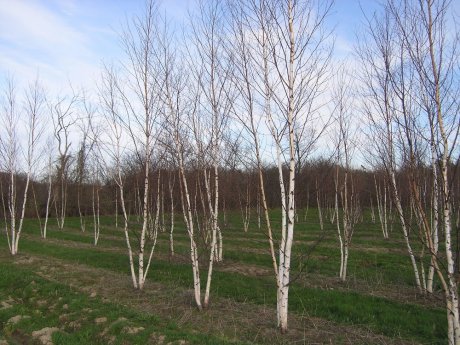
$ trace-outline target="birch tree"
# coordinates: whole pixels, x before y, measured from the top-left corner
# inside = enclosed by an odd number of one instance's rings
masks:
[[[379,181],[378,183],[376,177],[374,173],[374,180],[375,192],[377,204],[377,210],[384,240],[389,238],[388,225],[388,202],[390,202],[387,197],[388,197],[386,179],[383,180],[383,189]]]
[[[324,89],[331,47],[327,43],[328,33],[325,29],[325,22],[331,7],[331,2],[301,1],[255,1],[239,2],[240,10],[235,9],[235,26],[239,39],[239,72],[238,79],[243,81],[243,87],[238,88],[246,102],[245,106],[251,110],[256,100],[262,101],[262,112],[275,148],[276,163],[278,168],[281,199],[281,222],[278,264],[271,248],[277,287],[277,316],[278,326],[283,334],[288,330],[288,299],[295,218],[295,185],[297,156],[296,143],[302,142],[302,136],[308,132],[306,128],[318,125],[320,129],[324,123],[317,122],[319,108],[318,97]],[[258,67],[262,78],[257,79],[248,68],[250,60],[252,65]],[[288,166],[287,186],[284,182],[283,165]],[[309,142],[314,142],[318,137],[312,136]]]
[[[47,147],[52,147],[47,153],[47,164],[46,168],[47,188],[47,196],[45,210],[45,217],[43,229],[41,236],[45,239],[47,238],[47,227],[49,218],[51,201],[52,197],[53,181],[53,160],[54,152],[52,148],[56,146],[53,143],[53,135],[47,139]]]
[[[84,94],[82,101],[83,115],[76,123],[81,133],[81,138],[75,161],[75,181],[77,185],[77,205],[80,221],[80,228],[83,233],[86,229],[86,206],[83,210],[81,199],[85,192],[84,184],[88,176],[88,170],[87,163],[88,157],[91,153],[94,139],[90,138],[92,121],[96,109],[91,104]]]
[[[102,115],[107,128],[106,135],[106,140],[101,140],[98,144],[97,149],[103,151],[101,157],[108,157],[102,161],[107,170],[112,171],[112,177],[116,184],[118,189],[118,195],[120,202],[121,211],[123,216],[123,230],[127,248],[129,264],[132,282],[134,289],[139,289],[140,285],[138,279],[139,275],[134,265],[135,253],[132,244],[129,216],[125,201],[125,186],[123,173],[122,158],[126,151],[125,135],[126,135],[124,126],[120,118],[120,113],[122,108],[120,97],[118,93],[119,89],[117,77],[113,68],[105,67],[99,91]],[[113,168],[109,169],[110,164],[113,164]]]
[[[67,96],[59,96],[55,102],[49,104],[49,110],[51,114],[54,130],[54,135],[58,150],[58,155],[56,169],[56,181],[54,184],[54,201],[56,214],[56,218],[59,230],[63,230],[66,217],[68,192],[69,172],[72,161],[71,148],[71,143],[70,133],[76,121],[74,111],[78,101],[78,95]]]
[[[120,62],[118,71],[113,67],[105,67],[102,84],[100,88],[100,96],[103,109],[104,117],[109,125],[109,133],[106,141],[102,146],[105,152],[112,157],[114,166],[113,177],[118,188],[118,194],[124,222],[123,228],[128,252],[128,256],[133,287],[142,291],[144,287],[156,244],[156,236],[149,236],[149,230],[153,226],[151,194],[152,190],[150,178],[152,166],[152,159],[156,144],[156,140],[160,135],[158,126],[159,104],[159,95],[158,70],[154,60],[158,39],[158,7],[156,2],[152,0],[147,2],[143,13],[129,21],[121,35],[121,43],[126,59]],[[130,220],[130,216],[125,197],[127,192],[125,182],[122,160],[129,152],[133,152],[142,169],[143,188],[135,188],[135,213],[139,210],[140,230],[137,232]],[[136,247],[134,243],[133,236],[137,240]],[[105,160],[104,165],[109,165]]]
[[[43,127],[41,126],[45,102],[45,92],[38,80],[30,84],[25,92],[23,104],[18,103],[16,87],[12,78],[7,81],[7,86],[4,94],[2,116],[3,131],[0,142],[0,152],[4,166],[2,167],[9,177],[8,182],[7,209],[8,217],[5,213],[6,225],[6,232],[9,249],[12,255],[17,255],[19,248],[19,240],[22,232],[28,195],[29,188],[36,164],[36,154],[40,138],[43,132]],[[23,160],[26,175],[22,198],[18,199],[18,184],[17,186],[18,175],[21,171],[21,163]],[[26,131],[21,133],[19,125],[24,121]],[[27,135],[27,141],[19,140],[21,135]]]
[[[405,218],[399,190],[396,180],[397,166],[397,153],[396,148],[397,130],[395,129],[396,115],[393,111],[394,104],[396,96],[392,88],[391,77],[391,68],[395,62],[395,57],[398,47],[395,36],[395,23],[387,11],[380,17],[375,16],[367,20],[367,37],[362,39],[357,49],[358,56],[363,68],[361,77],[364,113],[368,120],[368,134],[372,141],[380,145],[372,145],[373,155],[378,161],[376,165],[384,167],[391,194],[392,200],[396,208],[404,240],[413,271],[417,289],[423,293],[421,274],[414,254],[413,245],[409,236],[409,226]]]
[[[169,169],[168,180],[168,189],[170,201],[170,212],[169,235],[169,252],[171,257],[174,256],[174,240],[175,216],[175,206],[174,189],[176,182],[176,175],[172,164]]]
[[[151,213],[149,196],[151,189],[150,182],[152,158],[155,147],[156,139],[159,135],[158,120],[159,105],[158,107],[159,95],[158,72],[154,62],[155,51],[157,43],[158,31],[158,7],[156,1],[152,0],[147,2],[143,14],[135,17],[127,24],[121,38],[121,43],[127,60],[121,62],[122,81],[114,84],[118,89],[117,95],[120,99],[123,113],[117,112],[120,122],[129,136],[130,144],[143,170],[143,191],[141,203],[142,210],[141,219],[141,228],[139,236],[138,267],[138,275],[137,282],[139,290],[143,288],[154,251],[156,240],[151,244],[150,249],[147,253],[146,262],[144,262],[149,224]]]
[[[242,180],[246,180],[243,187],[243,192],[241,191],[241,187],[239,188],[238,195],[243,225],[243,228],[244,232],[248,232],[249,225],[250,221],[251,206],[250,199],[250,189],[249,176],[249,172],[245,172],[246,178]]]
[[[9,248],[12,255],[16,255],[17,251],[16,244],[19,236],[16,221],[17,223],[16,197],[17,193],[16,188],[16,176],[18,172],[19,146],[17,135],[17,123],[18,119],[16,93],[14,82],[10,79],[7,83],[7,88],[5,91],[3,103],[2,126],[6,132],[1,136],[2,142],[2,160],[4,163],[4,169],[8,175],[8,179],[7,210],[8,213],[5,212],[6,232]]]
[[[452,187],[448,167],[452,159],[457,142],[459,131],[458,95],[460,90],[458,84],[458,62],[459,56],[457,48],[460,41],[460,35],[455,22],[449,19],[449,11],[452,7],[451,1],[445,0],[437,1],[429,0],[411,1],[390,1],[390,10],[396,21],[406,52],[415,71],[415,78],[419,83],[421,92],[415,96],[417,102],[422,105],[423,113],[428,120],[430,129],[428,139],[432,157],[431,161],[438,161],[440,185],[433,184],[433,194],[438,194],[442,202],[440,225],[444,234],[445,262],[441,263],[437,254],[437,229],[431,229],[428,222],[428,217],[424,213],[415,183],[412,188],[416,203],[417,210],[423,221],[422,226],[426,245],[431,255],[431,263],[439,278],[445,294],[448,326],[448,338],[450,344],[460,344],[460,330],[458,296],[458,283],[455,275],[454,260],[455,255],[452,240]],[[435,165],[433,171],[433,180],[438,177]],[[403,119],[407,119],[409,114],[405,113]],[[402,6],[403,11],[397,10]],[[437,221],[434,225],[438,226]],[[405,127],[410,129],[414,127]]]
[[[90,180],[91,186],[91,204],[93,216],[93,243],[95,246],[98,244],[100,235],[100,191],[102,187],[103,169],[102,158],[101,156],[102,150],[96,148],[101,145],[98,144],[101,139],[101,129],[100,124],[96,123],[95,124],[94,115],[97,112],[95,107],[91,105],[89,100],[85,98],[85,108],[88,133],[87,139],[88,141],[84,158],[84,167],[87,163],[87,160],[90,160],[89,164],[89,169],[91,176]],[[80,220],[82,216],[80,212]],[[86,224],[81,222],[80,224]]]
[[[205,193],[211,219],[211,251],[209,265],[212,276],[212,261],[222,261],[222,236],[218,221],[219,211],[219,166],[221,159],[220,153],[223,137],[230,109],[231,101],[230,81],[231,63],[226,53],[224,34],[225,23],[224,18],[224,2],[220,0],[211,1],[199,1],[198,15],[191,18],[192,32],[191,39],[194,48],[189,52],[191,56],[193,76],[201,89],[200,105],[197,114],[205,124],[200,131],[195,131],[196,141],[205,138],[208,142],[199,146],[209,148],[209,166],[204,160],[204,181]],[[209,286],[206,286],[205,306],[208,304]],[[203,159],[205,152],[200,152]],[[207,279],[210,283],[210,275]]]
[[[194,206],[196,211],[196,196],[194,203],[193,201],[186,172],[187,166],[191,160],[191,150],[187,147],[193,147],[193,126],[196,130],[196,112],[199,106],[199,99],[200,89],[197,84],[193,83],[188,67],[183,58],[185,56],[179,47],[174,46],[170,39],[174,34],[169,31],[169,27],[165,26],[161,36],[161,44],[156,56],[158,66],[160,67],[163,86],[161,96],[163,114],[169,139],[164,142],[168,144],[173,157],[172,161],[177,164],[178,174],[178,187],[180,194],[180,201],[186,230],[190,243],[190,259],[192,270],[195,303],[198,310],[203,309],[198,248],[197,241],[197,222],[194,216]],[[173,189],[170,183],[169,187],[171,199]],[[189,124],[191,119],[195,124]],[[193,151],[197,152],[196,146]],[[215,253],[212,250],[210,255]],[[199,188],[195,188],[197,193]],[[173,247],[170,252],[173,253]]]
[[[258,100],[262,93],[263,87],[263,81],[259,77],[264,70],[258,61],[257,56],[267,56],[267,44],[268,9],[263,2],[254,1],[247,3],[239,1],[232,8],[232,31],[235,37],[234,46],[234,56],[235,66],[233,75],[235,86],[238,91],[238,101],[233,108],[232,114],[241,124],[248,135],[248,140],[253,150],[257,169],[258,185],[258,200],[262,207],[265,221],[267,238],[276,282],[278,282],[278,267],[275,250],[275,244],[268,206],[263,168],[260,127],[263,122],[259,112],[264,111],[259,106]],[[257,21],[255,26],[252,20],[253,16]],[[259,37],[259,29],[261,29],[261,37]]]
[[[266,85],[267,91],[265,97],[267,104],[266,113],[270,123],[273,119],[270,107],[271,99],[281,121],[273,126],[278,136],[285,137],[289,172],[287,191],[285,200],[281,154],[284,150],[281,146],[281,141],[275,137],[275,141],[280,179],[282,213],[281,236],[279,251],[277,306],[279,327],[282,333],[287,331],[288,319],[288,298],[290,279],[292,245],[294,236],[295,208],[296,134],[304,133],[307,125],[311,125],[318,113],[316,100],[323,90],[330,53],[326,42],[327,34],[324,27],[326,17],[331,7],[331,3],[327,2],[318,3],[311,1],[289,1],[276,2],[271,19],[275,25],[274,29],[268,37],[271,59],[277,79],[275,85]]]
[[[100,164],[97,157],[94,158],[92,173],[93,177],[92,181],[92,207],[93,215],[94,245],[96,246],[98,243],[100,235],[100,200],[101,178],[101,169]]]
[[[446,302],[449,344],[460,344],[458,300],[458,289],[454,266],[454,251],[451,238],[452,227],[451,200],[451,185],[448,166],[454,152],[459,129],[458,122],[458,67],[456,63],[458,59],[457,47],[459,36],[455,25],[448,22],[449,1],[422,0],[418,1],[400,0],[389,0],[384,7],[382,16],[385,20],[380,23],[379,32],[390,32],[390,23],[393,36],[391,41],[396,43],[391,50],[383,53],[384,63],[374,65],[374,73],[382,65],[387,86],[393,97],[376,103],[384,107],[389,118],[386,122],[386,133],[398,134],[399,145],[402,149],[401,153],[409,165],[406,176],[409,184],[411,201],[417,221],[419,238],[431,257],[431,272],[435,272],[442,286]],[[427,145],[432,168],[432,194],[434,198],[441,200],[442,212],[439,208],[439,218],[430,224],[422,194],[425,187],[418,175],[418,163],[422,162],[424,155],[420,149],[422,145]],[[403,229],[406,223],[395,181],[394,157],[393,166],[388,169],[393,198]],[[441,226],[445,237],[445,260],[438,253],[437,226]],[[427,290],[425,272],[421,264],[422,287],[419,280],[416,285]],[[390,47],[388,36],[378,34],[382,47]],[[432,206],[434,212],[438,212],[438,203],[433,201]],[[453,34],[446,34],[453,28]],[[396,132],[388,130],[394,127]],[[396,148],[392,147],[393,156]]]
[[[336,151],[337,158],[336,163],[335,188],[335,202],[336,224],[340,248],[341,259],[339,276],[342,281],[346,282],[349,252],[350,247],[355,225],[357,221],[355,211],[357,204],[357,197],[355,192],[351,166],[351,158],[353,155],[353,150],[356,144],[352,139],[356,134],[352,120],[354,92],[354,86],[343,64],[339,69],[334,81],[333,92],[333,101],[336,117],[337,134],[335,135],[337,144]],[[339,172],[343,170],[342,174]]]
[[[181,72],[185,70],[173,52],[169,41],[164,41],[162,54],[158,56],[160,60],[163,70],[164,82],[163,94],[164,110],[165,119],[167,119],[168,131],[173,140],[173,149],[179,172],[179,185],[181,205],[186,229],[190,243],[190,258],[191,262],[194,291],[194,299],[198,310],[203,310],[203,305],[201,295],[201,289],[200,270],[198,258],[198,249],[196,239],[196,230],[195,221],[192,208],[192,200],[189,186],[189,182],[186,175],[186,163],[187,153],[186,148],[189,143],[188,134],[191,132],[187,130],[186,119],[192,117],[197,108],[198,98],[195,93],[191,92],[191,99],[187,97],[188,85],[188,75]]]

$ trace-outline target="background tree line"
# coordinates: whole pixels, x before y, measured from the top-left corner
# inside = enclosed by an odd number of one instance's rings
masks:
[[[338,166],[328,158],[319,158],[305,163],[298,173],[299,187],[297,191],[298,213],[303,217],[310,207],[317,207],[317,197],[319,195],[322,207],[333,207],[335,192],[333,178]],[[79,217],[77,194],[79,194],[82,211],[85,216],[91,216],[92,191],[95,187],[100,188],[100,215],[114,215],[117,211],[116,202],[117,194],[115,181],[105,176],[96,185],[88,176],[87,171],[82,178],[78,172],[77,161],[73,160],[71,169],[73,172],[66,180],[68,196],[66,216]],[[244,207],[250,207],[253,220],[257,217],[258,198],[257,173],[254,169],[250,169],[234,166],[232,167],[220,167],[221,183],[220,191],[222,198],[221,210],[238,210]],[[383,168],[378,168],[373,171],[363,168],[353,168],[354,187],[362,212],[370,212],[372,207],[377,217],[378,200],[383,192],[388,193]],[[142,167],[135,157],[124,157],[124,178],[127,189],[125,198],[131,215],[139,211],[139,198],[143,199],[142,180]],[[48,185],[48,175],[30,181],[31,197],[27,202],[25,213],[27,218],[40,217],[44,219],[46,212]],[[151,162],[152,175],[150,179],[152,186],[158,185],[157,175],[160,170],[160,190],[162,194],[162,212],[168,213],[168,207],[171,203],[171,196],[168,190],[169,179],[174,179],[178,171],[158,167],[162,165],[161,161]],[[275,209],[281,207],[279,191],[276,187],[278,183],[277,167],[268,165],[263,168],[267,189],[267,201],[270,208]],[[404,208],[409,210],[411,206],[410,193],[407,177],[407,167],[402,167],[397,173],[397,179]],[[450,163],[449,169],[451,173],[453,190],[452,197],[454,208],[458,210],[460,190],[460,179],[458,172],[459,161]],[[423,178],[425,183],[424,200],[432,200],[432,192],[428,187],[431,182],[432,168],[428,163],[418,167],[417,174]],[[18,202],[22,204],[22,197],[26,182],[26,175],[17,173]],[[191,167],[186,171],[191,180],[196,181],[200,178],[199,169]],[[173,204],[180,204],[180,190],[173,188]],[[191,186],[191,193],[195,195],[199,194],[199,181]],[[2,186],[6,186],[9,176],[3,172],[1,176]],[[52,206],[49,210],[49,217],[56,217],[56,209]],[[51,176],[53,186],[57,184],[57,170]],[[149,196],[155,205],[156,186]],[[7,198],[7,191],[2,188],[2,199],[4,203]],[[7,215],[3,207],[0,211],[3,219]],[[202,207],[197,207],[199,213],[203,212]],[[388,206],[392,200],[388,195]],[[121,215],[119,208],[117,213]]]

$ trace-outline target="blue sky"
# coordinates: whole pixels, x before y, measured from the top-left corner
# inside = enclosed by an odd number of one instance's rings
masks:
[[[144,0],[0,0],[0,73],[2,81],[7,74],[13,75],[16,81],[23,83],[34,79],[37,73],[49,89],[57,92],[71,81],[74,87],[84,87],[90,89],[99,76],[102,61],[109,62],[120,55],[118,31],[121,32],[121,25],[125,20],[142,11]],[[336,0],[333,12],[330,18],[330,25],[336,26],[336,54],[342,56],[352,51],[354,43],[354,38],[363,20],[362,10],[369,14],[378,7],[378,0]],[[179,25],[187,19],[187,10],[192,9],[196,0],[163,0],[161,6],[171,20]]]
[[[70,84],[76,90],[83,88],[88,96],[95,96],[96,85],[100,77],[102,63],[122,59],[119,35],[126,20],[143,11],[145,0],[0,0],[0,92],[8,75],[12,75],[19,90],[24,88],[38,76],[47,91],[47,97],[51,100],[71,94]],[[352,52],[354,36],[362,20],[362,11],[358,0],[337,0],[328,24],[336,27],[336,56],[343,57]],[[192,11],[197,0],[162,0],[162,7],[171,23],[179,28],[188,21],[188,10]],[[370,11],[377,3],[373,0],[363,0],[366,11]]]
[[[32,82],[38,74],[42,83],[48,91],[50,99],[70,94],[69,81],[75,89],[85,88],[90,96],[100,78],[102,63],[119,60],[122,56],[119,41],[122,23],[136,14],[140,14],[144,6],[144,0],[0,0],[0,93],[2,91],[6,75],[12,75],[19,89],[24,88],[28,82]],[[353,52],[356,34],[360,29],[364,20],[363,12],[370,16],[378,8],[380,0],[336,0],[334,8],[329,19],[329,25],[335,28],[335,57],[344,57]],[[188,8],[192,11],[197,0],[162,0],[161,7],[171,22],[179,27],[188,19]],[[460,14],[460,0],[453,0],[454,11]]]
[[[145,1],[131,0],[0,0],[0,74],[2,80],[7,75],[13,75],[16,82],[21,84],[35,78],[38,72],[40,78],[47,87],[56,92],[67,87],[69,79],[76,88],[82,86],[89,88],[97,80],[102,62],[116,59],[120,53],[118,32],[121,32],[121,24],[141,10]],[[163,7],[169,17],[179,23],[187,14],[187,8],[192,0],[165,0]]]

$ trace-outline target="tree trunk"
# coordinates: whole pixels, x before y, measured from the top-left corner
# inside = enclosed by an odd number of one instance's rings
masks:
[[[423,289],[422,289],[419,271],[417,265],[410,242],[408,232],[404,215],[396,184],[395,174],[392,167],[390,167],[389,174],[393,197],[394,203],[396,207],[401,224],[403,234],[407,249],[413,269],[416,285],[420,293],[423,293]]]
[[[280,269],[279,276],[280,281],[279,288],[279,319],[278,321],[281,333],[286,333],[288,326],[288,298],[290,278],[291,252],[294,232],[295,210],[295,159],[294,126],[294,66],[295,44],[292,7],[291,0],[288,3],[288,11],[290,50],[288,77],[288,103],[287,126],[289,133],[289,175],[287,213],[287,229],[282,228],[282,237],[280,249],[280,258],[279,265]],[[284,215],[287,209],[282,209]],[[285,186],[281,183],[283,190]],[[281,168],[280,163],[279,159],[279,168]],[[281,196],[284,197],[284,192]]]
[[[190,241],[190,256],[191,260],[194,285],[194,296],[196,305],[198,310],[202,310],[201,297],[201,286],[200,280],[198,256],[196,243],[194,239],[194,228],[193,217],[187,180],[186,179],[180,143],[177,137],[176,139],[177,153],[179,165],[181,198],[182,202],[182,207],[187,230]]]
[[[170,222],[169,241],[169,245],[170,257],[174,256],[174,240],[173,236],[174,228],[174,211],[175,207],[174,206],[173,187],[173,183],[171,180],[171,176],[169,176],[168,186],[169,186],[170,206]]]
[[[144,285],[144,252],[145,248],[146,236],[148,228],[148,223],[149,211],[148,207],[149,185],[149,176],[150,154],[150,150],[149,139],[147,135],[146,151],[144,163],[145,164],[144,173],[144,187],[143,210],[143,218],[141,234],[140,239],[139,249],[138,264],[138,277],[139,289],[142,290]],[[145,122],[148,122],[147,118]]]
[[[43,238],[45,238],[46,240],[47,234],[47,227],[49,216],[49,208],[51,199],[52,185],[52,176],[51,171],[52,167],[51,162],[51,157],[50,155],[49,161],[48,180],[48,193],[46,205],[46,211],[44,224],[43,233]]]

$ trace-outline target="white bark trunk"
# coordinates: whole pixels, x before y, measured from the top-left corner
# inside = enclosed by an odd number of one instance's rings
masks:
[[[444,127],[444,122],[441,99],[441,84],[438,65],[435,57],[434,44],[432,9],[433,3],[427,0],[428,24],[428,31],[430,58],[432,72],[434,81],[436,110],[437,123],[442,140],[442,156],[440,165],[442,181],[443,213],[443,225],[445,236],[445,246],[447,266],[447,276],[449,293],[445,293],[450,299],[450,307],[448,303],[448,310],[451,316],[454,336],[449,335],[449,339],[452,338],[455,345],[460,345],[460,326],[458,296],[458,286],[455,274],[455,266],[451,238],[452,227],[451,223],[450,194],[450,189],[448,175],[448,167],[450,154],[449,149],[449,141],[448,136]]]
[[[340,265],[339,276],[343,281],[343,276],[345,260],[344,246],[344,242],[342,236],[341,224],[340,220],[339,207],[339,184],[338,180],[339,176],[338,173],[338,167],[337,170],[335,180],[335,210],[337,222],[336,223],[338,237],[339,241],[340,253]]]
[[[10,216],[10,220],[11,242],[11,252],[12,256],[17,254],[16,243],[16,216],[15,212],[16,208],[16,185],[14,176],[14,172],[15,171],[11,170],[10,175],[10,181],[9,192],[8,205]]]
[[[293,4],[289,0],[288,5],[289,39],[290,51],[288,70],[288,99],[287,128],[289,132],[289,174],[288,191],[287,214],[287,229],[282,228],[282,238],[280,248],[280,258],[279,265],[280,269],[279,276],[280,282],[279,287],[279,300],[278,305],[279,317],[278,321],[281,333],[287,332],[288,326],[288,298],[290,278],[291,252],[294,232],[295,212],[295,158],[294,125],[294,66],[295,42],[293,20]],[[280,183],[283,190],[284,190],[284,184]],[[286,209],[283,209],[283,215],[285,215]],[[284,198],[282,204],[286,206]],[[284,197],[284,192],[281,196]]]
[[[192,272],[194,284],[194,297],[198,310],[202,310],[201,297],[201,285],[200,280],[198,256],[196,243],[194,239],[194,226],[193,217],[187,180],[186,179],[182,155],[182,151],[179,140],[176,133],[175,141],[179,166],[181,193],[182,206],[186,227],[190,241],[190,255],[192,267]]]
[[[384,187],[383,196],[379,184],[377,184],[377,180],[374,174],[374,179],[376,194],[377,203],[377,207],[379,218],[384,239],[388,239],[387,215],[387,200],[386,187],[384,183]]]
[[[431,263],[429,269],[427,281],[427,291],[432,294],[433,288],[435,269],[435,258],[432,256],[437,256],[439,247],[438,229],[439,207],[438,203],[439,197],[439,193],[438,178],[436,160],[436,154],[434,144],[434,139],[432,134],[431,154],[432,156],[432,177],[433,181],[432,188],[432,215],[431,234],[433,243]]]
[[[174,228],[174,208],[175,210],[174,202],[173,189],[173,185],[171,180],[171,176],[169,176],[168,186],[169,186],[170,206],[170,221],[169,242],[169,246],[170,256],[174,256],[174,240],[173,236]]]
[[[257,193],[257,204],[256,208],[257,212],[257,221],[258,229],[261,229],[261,214],[260,199],[260,195],[261,194]]]
[[[60,200],[61,202],[59,211],[57,215],[58,221],[58,226],[59,230],[63,230],[65,223],[66,214],[67,192],[67,183],[66,178],[64,174],[64,170],[66,169],[66,164],[64,159],[62,164],[63,164],[61,168],[62,169],[61,176]]]
[[[349,253],[349,247],[347,242],[345,242],[344,253],[344,262],[343,266],[342,277],[341,276],[342,281],[346,281],[347,275],[347,269]]]
[[[2,205],[4,218],[5,232],[7,239],[8,248],[11,254],[11,245],[9,229],[8,218],[8,214],[5,203],[4,195],[3,184],[0,178],[0,190],[2,201]]]
[[[212,236],[210,250],[210,256],[208,270],[207,280],[204,299],[203,307],[206,308],[209,306],[210,294],[211,283],[213,270],[213,265],[217,243],[217,235],[219,231],[218,228],[218,207],[219,193],[218,189],[219,187],[218,172],[218,168],[216,164],[214,167],[215,198],[214,201],[214,210],[211,209],[212,225]],[[222,249],[219,245],[218,261],[221,261]],[[209,185],[207,184],[208,193],[208,197],[212,196],[209,190]],[[219,236],[219,240],[221,241],[221,236]]]
[[[47,227],[49,216],[49,208],[51,200],[52,184],[52,171],[51,156],[49,157],[48,174],[48,193],[46,205],[46,211],[44,224],[43,233],[43,238],[45,238],[46,240],[47,234]]]
[[[370,199],[371,216],[371,222],[374,223],[375,223],[376,219],[375,214],[374,205],[373,207],[372,196]]]
[[[390,167],[389,175],[390,179],[390,183],[392,190],[394,203],[396,207],[400,221],[403,234],[407,249],[413,269],[416,285],[419,291],[419,292],[423,293],[423,289],[422,289],[419,271],[417,265],[410,242],[408,232],[404,215],[399,195],[396,184],[395,174],[392,167]]]
[[[118,192],[116,189],[115,209],[115,228],[118,228]]]
[[[77,205],[79,214],[80,222],[80,227],[82,232],[85,232],[86,228],[86,222],[83,214],[81,210],[81,186],[82,182],[81,180],[77,183],[79,184],[77,188],[78,188],[77,193]]]
[[[161,183],[161,171],[159,168],[158,172],[157,185],[157,191],[156,206],[156,210],[154,224],[154,232],[158,232],[160,230],[161,226],[160,216],[161,202],[161,187],[160,189]],[[153,238],[153,236],[150,237]]]
[[[120,204],[122,209],[124,224],[123,230],[125,235],[126,245],[127,245],[129,262],[131,275],[133,286],[136,289],[138,289],[138,283],[134,266],[134,261],[132,249],[130,241],[129,232],[128,214],[127,213],[124,198],[124,188],[122,180],[120,167],[118,169],[118,182],[117,182],[120,194]]]
[[[99,186],[94,186],[93,184],[92,197],[93,219],[94,239],[94,243],[95,247],[98,244],[100,232],[100,207],[99,190]]]
[[[142,229],[141,231],[139,247],[138,266],[138,277],[139,289],[142,290],[145,282],[144,279],[144,254],[148,224],[149,211],[148,206],[149,182],[149,174],[150,156],[149,149],[150,151],[149,139],[147,138],[146,148],[146,152],[144,164],[145,164],[144,177],[144,186],[143,209]]]
[[[23,224],[25,213],[25,209],[27,201],[28,191],[29,186],[30,182],[30,173],[31,175],[30,169],[27,175],[26,184],[23,197],[23,201],[21,211],[19,222],[19,224],[15,238],[15,242],[12,243],[14,243],[15,251],[14,249],[15,254],[18,253],[18,248],[20,236],[22,232]]]

